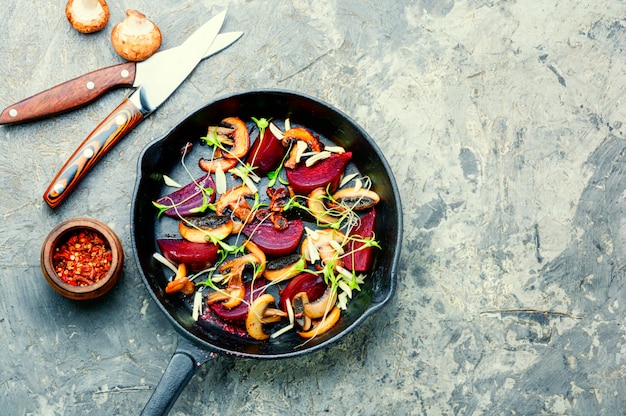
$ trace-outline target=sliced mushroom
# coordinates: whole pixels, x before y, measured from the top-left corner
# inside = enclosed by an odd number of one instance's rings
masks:
[[[295,168],[303,151],[308,150],[314,152],[319,152],[323,150],[323,146],[315,136],[309,131],[303,128],[294,127],[288,130],[283,133],[283,138],[281,139],[283,146],[287,147],[293,143],[301,142],[307,146],[301,146],[301,150],[298,150],[298,145],[293,145],[289,157],[284,163],[284,167],[291,169]]]
[[[329,286],[322,296],[316,300],[308,303],[304,305],[304,311],[305,315],[312,319],[317,319],[321,318],[330,311],[337,301],[337,290],[330,287]]]
[[[332,206],[340,211],[347,210],[363,210],[371,208],[380,201],[380,196],[375,192],[369,189],[363,188],[352,187],[342,189],[334,193],[332,197],[333,202]]]
[[[224,157],[229,158],[241,159],[246,155],[250,147],[249,131],[245,123],[237,117],[229,117],[222,120],[222,123],[232,127],[232,130],[229,136],[232,138],[233,142],[232,147],[229,152],[224,153]]]
[[[313,338],[326,332],[332,328],[339,320],[341,313],[340,307],[335,306],[325,317],[310,329],[307,331],[299,331],[298,333],[302,338],[309,339]]]
[[[265,340],[269,338],[269,334],[264,332],[263,325],[264,315],[269,306],[275,302],[274,297],[270,294],[263,294],[253,301],[249,309],[246,319],[246,329],[249,335],[256,340]]]
[[[258,246],[250,241],[246,241],[245,247],[249,252],[245,255],[233,258],[224,262],[217,270],[223,275],[224,279],[228,284],[224,290],[211,293],[208,298],[208,304],[221,302],[224,307],[231,309],[239,305],[243,300],[245,293],[245,287],[243,283],[243,275],[246,269],[250,267],[254,268],[253,273],[255,278],[262,274],[265,268],[266,260],[265,254],[260,250]]]
[[[209,126],[207,135],[218,141],[220,146],[215,148],[213,157],[218,158],[241,160],[246,155],[250,148],[250,138],[247,126],[242,120],[237,117],[229,117],[222,120],[220,125]]]
[[[187,275],[187,269],[185,264],[181,262],[178,266],[176,274],[173,280],[168,283],[165,289],[165,294],[172,294],[180,292],[181,293],[188,296],[195,292],[195,288],[194,284],[190,281]]]
[[[247,185],[240,185],[229,189],[219,197],[215,205],[217,215],[223,215],[227,209],[230,209],[235,217],[246,223],[253,219],[253,215],[251,215],[251,208],[245,198],[255,195],[254,193]]]
[[[179,221],[179,231],[181,235],[185,240],[198,243],[202,243],[211,242],[217,240],[222,240],[231,234],[233,230],[234,224],[233,220],[228,216],[210,214],[202,217],[192,217]]]
[[[231,159],[220,157],[221,158],[208,159],[200,158],[198,164],[201,169],[208,172],[215,173],[220,167],[223,172],[226,172],[238,165],[238,159]]]
[[[211,126],[208,128],[207,135],[210,136],[216,135],[215,136],[221,145],[233,146],[234,140],[230,136],[234,133],[234,129],[229,127],[215,126]],[[223,157],[225,152],[223,152],[221,148],[216,148],[214,155],[216,157]]]
[[[277,308],[271,308],[269,307],[264,310],[261,320],[262,324],[275,323],[280,321],[284,318],[288,317],[287,313]]]
[[[207,302],[209,305],[215,303],[221,303],[224,307],[228,309],[232,309],[240,305],[244,298],[245,294],[245,288],[241,282],[234,280],[226,288],[221,291],[211,292],[207,297]]]
[[[293,254],[291,255],[267,262],[263,276],[269,281],[278,282],[284,281],[296,276],[304,269],[306,263],[304,257],[300,254]]]
[[[66,16],[73,28],[80,32],[85,34],[92,33],[102,30],[106,25],[110,16],[109,6],[105,0],[69,0],[65,7]]]
[[[250,261],[255,259],[251,256],[241,256],[225,262],[219,267],[218,271],[224,276],[224,280],[229,282],[227,287],[221,291],[214,292],[209,295],[207,299],[209,304],[221,302],[224,307],[231,309],[240,305],[244,298],[245,294],[245,288],[243,282],[243,274]]]
[[[305,314],[304,310],[305,306],[309,303],[308,296],[306,292],[300,292],[293,296],[293,304],[294,318],[296,323],[300,326],[301,330],[307,331],[311,328],[312,322],[310,317]]]
[[[250,240],[245,241],[245,248],[249,253],[251,255],[256,259],[257,271],[257,275],[262,275],[265,270],[267,262],[265,253],[261,249],[259,246]]]
[[[325,224],[331,224],[336,222],[337,218],[333,216],[328,213],[329,211],[324,202],[325,199],[327,199],[326,192],[325,188],[320,187],[313,190],[309,195],[307,199],[307,205],[311,213],[316,219],[318,223]]]

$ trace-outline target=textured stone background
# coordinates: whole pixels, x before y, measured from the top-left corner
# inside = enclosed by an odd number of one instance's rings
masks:
[[[164,48],[177,45],[204,20],[226,7],[230,8],[224,30],[244,30],[246,34],[236,45],[202,63],[165,105],[119,144],[92,172],[62,207],[50,211],[40,198],[44,189],[72,150],[127,94],[116,90],[82,110],[34,123],[0,128],[0,267],[4,270],[0,285],[0,408],[9,415],[138,414],[158,382],[177,342],[173,329],[152,302],[137,273],[130,245],[129,212],[137,156],[144,146],[203,103],[222,94],[256,88],[285,88],[317,96],[351,115],[375,138],[392,166],[403,195],[405,231],[397,295],[390,305],[332,348],[302,359],[269,362],[221,357],[200,368],[171,411],[173,415],[261,414],[265,415],[484,414],[623,414],[626,405],[625,280],[626,244],[623,215],[626,187],[623,95],[626,91],[626,3],[611,0],[585,1],[394,0],[195,1],[129,0],[111,2],[111,22],[120,21],[127,7],[141,10],[158,23],[164,34]],[[14,0],[0,8],[0,108],[90,70],[121,62],[108,43],[112,23],[102,32],[88,37],[72,30],[64,17],[64,2]],[[43,238],[59,221],[84,214],[107,222],[122,238],[126,252],[125,274],[113,293],[101,303],[82,305],[61,298],[45,284],[37,260]]]

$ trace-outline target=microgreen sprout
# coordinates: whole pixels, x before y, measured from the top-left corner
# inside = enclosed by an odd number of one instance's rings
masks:
[[[202,205],[198,207],[190,209],[191,214],[192,213],[203,213],[208,209],[215,211],[216,209],[214,204],[213,203],[209,203],[209,199],[213,192],[213,189],[209,188],[202,188],[203,200]]]
[[[171,205],[167,206],[163,204],[158,203],[154,201],[152,201],[152,205],[156,207],[159,210],[157,214],[157,218],[160,218],[163,213],[168,210],[175,206],[173,205]]]
[[[227,151],[227,150],[223,145],[217,133],[215,130],[211,132],[206,136],[200,137],[200,140],[210,147],[217,148],[223,151]]]
[[[285,154],[283,158],[278,166],[275,170],[268,173],[267,176],[270,180],[268,183],[268,187],[273,187],[278,180],[282,185],[287,185],[290,183],[281,177],[280,173],[283,168],[285,162],[288,158],[291,151],[291,144]]]
[[[258,190],[255,183],[259,183],[260,179],[253,171],[255,168],[250,165],[246,163],[246,164],[233,168],[229,172],[236,176],[240,178],[244,184],[250,188],[250,190],[256,194]]]
[[[270,119],[262,118],[258,119],[254,117],[250,117],[255,123],[258,127],[260,131],[260,138],[264,137],[265,130],[269,125],[271,118]]]
[[[210,269],[212,270],[207,270],[197,274],[198,276],[205,273],[207,274],[206,280],[200,281],[195,285],[203,287],[208,287],[216,291],[220,291],[222,289],[216,283],[221,283],[222,275],[215,275],[215,269]]]

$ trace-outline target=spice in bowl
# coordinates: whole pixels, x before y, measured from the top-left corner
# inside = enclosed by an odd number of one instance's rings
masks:
[[[77,229],[73,232],[68,234],[55,249],[53,255],[53,265],[58,276],[66,283],[77,286],[85,286],[93,284],[101,280],[110,269],[111,265],[112,255],[111,247],[99,232],[94,230],[84,229]]]
[[[88,218],[78,218],[63,222],[53,229],[44,242],[41,254],[41,264],[42,270],[49,284],[58,292],[67,297],[80,300],[93,299],[98,297],[109,291],[117,282],[123,266],[123,253],[121,243],[113,231],[107,226],[99,221]]]

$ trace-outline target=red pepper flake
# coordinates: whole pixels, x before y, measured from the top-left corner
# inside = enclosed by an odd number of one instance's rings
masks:
[[[110,268],[112,259],[112,251],[109,244],[98,232],[90,230],[79,230],[69,235],[57,245],[53,254],[53,266],[58,276],[64,281],[69,284],[77,286],[85,286],[93,284],[97,282],[106,275]]]

